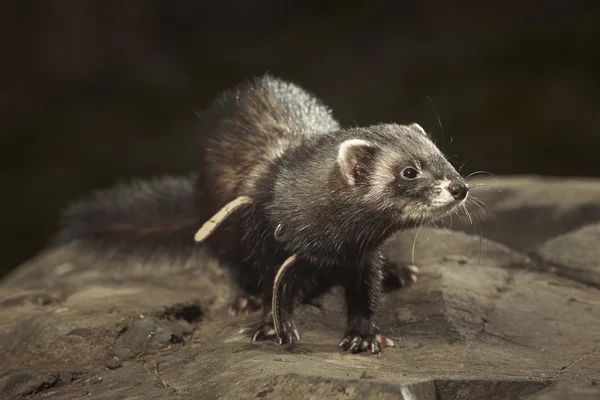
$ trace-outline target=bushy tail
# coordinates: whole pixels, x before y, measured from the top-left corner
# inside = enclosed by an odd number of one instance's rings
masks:
[[[104,257],[129,259],[133,256],[140,261],[148,261],[168,258],[172,261],[181,260],[189,260],[198,250],[193,236],[202,223],[197,220],[194,208],[194,177],[165,177],[148,180],[137,180],[96,192],[69,205],[61,215],[59,230],[53,241],[56,246],[76,242],[87,251],[98,252],[98,256]]]

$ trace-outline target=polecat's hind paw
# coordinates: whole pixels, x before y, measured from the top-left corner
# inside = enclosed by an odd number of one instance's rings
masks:
[[[382,285],[385,292],[396,290],[410,286],[417,281],[417,274],[419,270],[417,266],[413,265],[398,266],[390,263],[386,268],[386,269]]]
[[[240,334],[251,336],[253,342],[268,340],[275,340],[282,344],[292,343],[296,340],[300,340],[299,333],[293,321],[290,320],[283,323],[283,327],[282,338],[278,338],[273,323],[270,322],[266,323],[258,323],[241,329]]]
[[[297,327],[296,329],[295,323],[291,320],[287,320],[282,323],[283,332],[282,333],[282,337],[279,338],[279,344],[290,344],[294,342],[294,340],[299,341],[300,339],[299,333]]]
[[[263,302],[261,298],[257,296],[249,295],[238,295],[234,300],[232,304],[229,309],[229,314],[232,316],[236,316],[240,314],[249,314],[260,311],[263,306]]]
[[[379,334],[362,335],[356,334],[350,334],[340,342],[339,346],[344,350],[354,353],[365,351],[380,355],[383,347],[394,347],[394,342],[386,336]]]
[[[275,329],[273,323],[261,323],[253,325],[240,329],[239,333],[244,335],[251,336],[253,342],[259,341],[270,340],[276,339],[277,337]]]

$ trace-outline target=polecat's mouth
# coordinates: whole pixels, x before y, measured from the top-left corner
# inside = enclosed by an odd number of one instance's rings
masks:
[[[435,218],[440,218],[444,216],[464,203],[466,199],[462,199],[464,200],[454,200],[450,202],[443,204],[438,205],[434,205],[432,213],[434,214]]]
[[[458,200],[453,199],[453,200],[444,202],[438,201],[426,203],[416,204],[409,210],[405,210],[402,216],[403,223],[405,224],[417,226],[420,224],[433,222],[441,219],[447,216],[459,207],[464,204],[466,199]]]

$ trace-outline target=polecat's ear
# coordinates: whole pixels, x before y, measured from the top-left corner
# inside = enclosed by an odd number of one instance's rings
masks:
[[[418,132],[425,136],[429,137],[428,133],[417,123],[413,123],[408,126],[410,129]]]
[[[372,168],[374,158],[378,148],[366,140],[358,139],[349,139],[340,144],[337,157],[337,164],[339,165],[342,176],[349,185],[356,185],[364,182],[368,177]]]

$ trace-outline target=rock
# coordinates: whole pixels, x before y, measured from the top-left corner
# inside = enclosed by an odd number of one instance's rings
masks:
[[[59,381],[59,374],[55,373],[37,374],[33,374],[25,372],[18,372],[10,375],[8,379],[5,380],[4,385],[0,394],[6,398],[34,395],[57,385]]]
[[[117,356],[112,356],[114,357],[109,358],[104,362],[107,368],[112,369],[116,369],[121,367],[123,363],[122,362]]]
[[[147,348],[154,349],[164,347],[175,341],[173,332],[156,318],[143,316],[135,320],[126,330],[122,337],[123,343],[126,348],[134,354],[138,354]]]
[[[27,396],[34,398],[67,399],[87,396],[96,399],[133,398],[155,399],[210,398],[367,399],[475,399],[562,398],[585,399],[595,395],[600,374],[600,290],[592,287],[597,269],[597,228],[593,212],[578,220],[578,210],[595,208],[591,194],[597,185],[575,183],[569,203],[554,195],[553,184],[565,189],[570,183],[510,178],[498,183],[513,190],[488,205],[498,215],[508,215],[526,204],[529,209],[497,232],[497,240],[461,232],[425,227],[404,233],[389,244],[389,259],[398,265],[415,264],[419,267],[418,280],[409,287],[384,294],[380,312],[380,329],[394,340],[397,346],[385,350],[381,357],[342,353],[338,347],[346,320],[340,289],[323,296],[321,307],[301,305],[296,320],[302,340],[294,345],[281,346],[273,342],[254,343],[237,333],[241,327],[254,321],[260,314],[233,318],[226,310],[234,295],[227,276],[210,257],[200,254],[185,266],[175,266],[156,260],[147,265],[91,260],[76,245],[47,251],[20,267],[0,284],[0,399]],[[514,233],[522,235],[524,247],[511,247]],[[552,264],[574,273],[552,273],[547,265]],[[535,216],[538,211],[552,219]],[[535,251],[522,253],[532,245]]]
[[[547,263],[553,270],[562,275],[600,288],[600,223],[587,225],[587,226],[553,238],[542,244],[536,251],[536,255]]]
[[[453,218],[453,228],[466,232],[477,234],[481,232],[485,237],[502,243],[516,250],[527,252],[532,251],[543,242],[557,235],[562,234],[594,222],[600,222],[600,180],[576,178],[565,179],[529,176],[516,176],[497,179],[489,178],[480,178],[472,181],[474,185],[485,185],[474,189],[471,194],[482,202],[483,206],[472,204],[469,208],[474,215],[472,224],[468,217]]]
[[[0,379],[2,389],[0,389],[0,398],[5,399],[28,397],[34,396],[40,393],[47,393],[48,391],[73,382],[86,376],[86,372],[81,371],[67,372],[57,372],[49,373],[45,372],[33,373],[20,370],[16,370]]]
[[[301,376],[297,374],[291,374],[273,377],[263,384],[260,391],[253,397],[260,398],[321,399],[368,399],[375,398],[385,400],[397,400],[401,394],[403,399],[437,400],[436,387],[435,383],[430,381],[414,382],[403,384],[397,384],[390,382],[373,382],[362,379],[331,379]],[[241,397],[248,393],[240,393]]]
[[[595,400],[600,399],[600,386],[592,384],[584,386],[582,385],[573,386],[562,384],[546,389],[527,399],[534,400]]]

